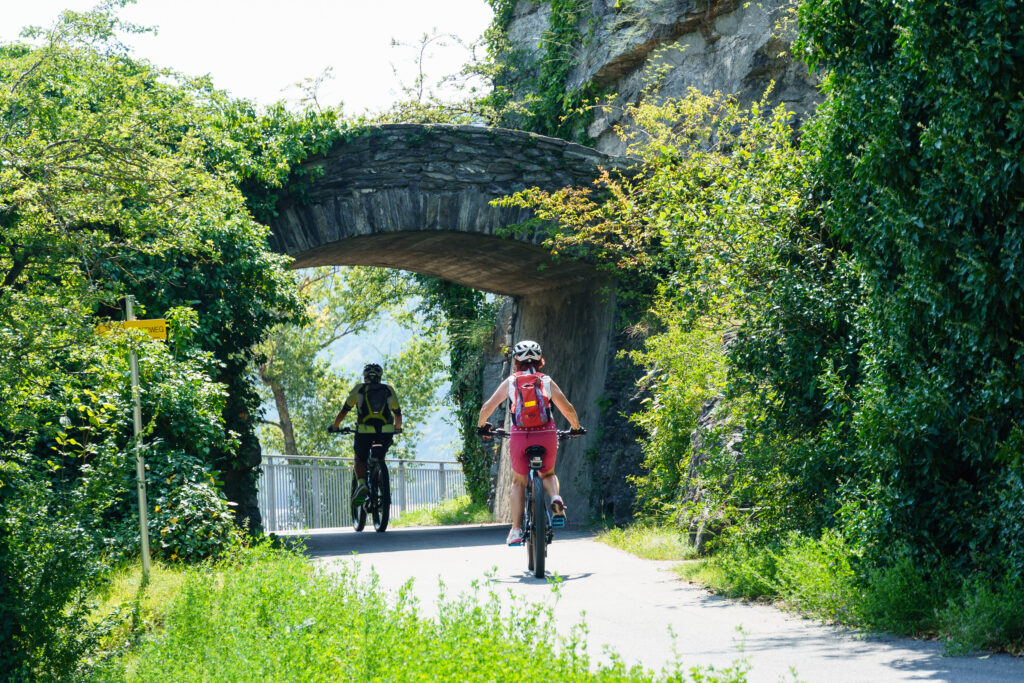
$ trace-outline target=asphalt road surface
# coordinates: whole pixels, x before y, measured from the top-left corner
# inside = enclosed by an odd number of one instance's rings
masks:
[[[674,660],[673,648],[686,667],[700,666],[726,667],[744,658],[749,666],[748,681],[857,682],[891,681],[1024,682],[1024,660],[1005,655],[946,657],[940,643],[862,634],[819,624],[765,605],[746,604],[719,598],[678,578],[669,568],[675,563],[644,560],[594,541],[590,532],[561,530],[549,550],[547,565],[549,579],[556,573],[562,582],[557,600],[546,580],[536,579],[526,568],[526,549],[505,547],[506,525],[390,529],[384,534],[346,530],[308,532],[308,553],[328,571],[344,562],[358,562],[365,573],[371,565],[387,588],[395,591],[411,579],[424,614],[435,614],[440,579],[451,597],[470,590],[474,582],[492,583],[509,600],[520,599],[551,604],[565,632],[584,618],[589,631],[588,651],[594,659],[607,660],[607,647],[629,664],[638,663],[656,671]]]

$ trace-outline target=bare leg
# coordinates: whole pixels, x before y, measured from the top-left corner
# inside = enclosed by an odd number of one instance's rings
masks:
[[[522,528],[522,514],[525,503],[525,489],[527,482],[526,476],[515,473],[513,473],[513,481],[510,493],[510,510],[513,518],[512,525],[513,528]]]
[[[552,470],[541,474],[543,486],[549,498],[550,499],[559,494],[560,489],[559,484],[559,480]]]
[[[357,479],[365,479],[367,476],[367,464],[357,456],[353,458],[354,462],[354,472]]]

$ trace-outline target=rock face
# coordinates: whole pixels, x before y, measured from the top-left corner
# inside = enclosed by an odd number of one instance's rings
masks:
[[[594,0],[579,21],[584,43],[575,47],[574,66],[568,76],[567,91],[591,84],[614,96],[614,102],[608,114],[598,114],[587,132],[598,150],[619,156],[624,152],[624,144],[614,133],[613,126],[622,122],[622,105],[639,101],[644,97],[678,97],[692,87],[704,92],[718,91],[736,96],[743,104],[759,100],[773,80],[774,86],[768,100],[773,104],[784,103],[794,112],[799,125],[821,100],[816,81],[805,65],[793,58],[791,48],[794,3],[790,0]],[[511,43],[531,60],[541,59],[537,46],[550,21],[550,5],[542,0],[521,0],[516,6],[508,32]],[[661,70],[662,77],[652,86],[652,77]]]

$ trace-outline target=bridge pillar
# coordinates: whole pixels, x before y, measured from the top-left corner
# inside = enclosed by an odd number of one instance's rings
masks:
[[[534,339],[544,350],[545,368],[576,409],[582,426],[588,429],[587,436],[563,442],[559,449],[556,472],[561,484],[561,493],[570,513],[570,523],[587,519],[592,511],[592,457],[600,458],[600,445],[597,439],[597,429],[602,412],[598,403],[603,393],[614,323],[615,299],[613,286],[608,282],[597,281],[577,288],[548,290],[542,293],[518,298],[512,326],[512,343],[521,339]],[[495,520],[507,522],[512,520],[508,497],[512,479],[507,443],[503,443],[495,495]],[[557,422],[560,430],[568,428],[568,423],[559,415]],[[488,397],[495,387],[485,387],[484,392]]]

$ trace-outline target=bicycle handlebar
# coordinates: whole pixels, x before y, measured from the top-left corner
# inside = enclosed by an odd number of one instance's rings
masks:
[[[326,431],[330,434],[354,434],[358,432],[350,427],[344,427],[339,429],[335,429],[329,426]],[[402,433],[400,429],[396,429],[396,431],[390,434],[398,435]]]
[[[575,433],[571,430],[557,430],[556,433],[559,441],[575,438],[586,434],[585,430]],[[481,438],[488,438],[489,435],[492,438],[504,438],[510,436],[510,432],[502,428],[493,428],[489,434],[481,434]]]

